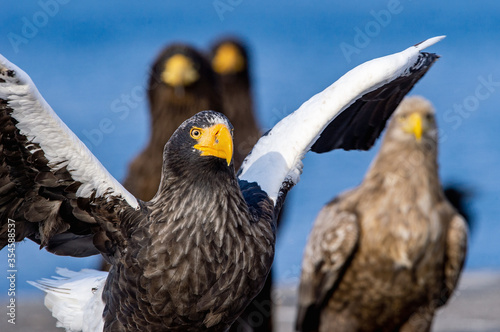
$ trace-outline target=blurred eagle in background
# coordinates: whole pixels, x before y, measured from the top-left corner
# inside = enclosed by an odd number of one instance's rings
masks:
[[[390,122],[380,150],[361,184],[356,188],[340,195],[323,208],[316,219],[305,250],[300,284],[296,330],[304,331],[429,331],[435,311],[447,302],[456,286],[465,260],[467,243],[467,224],[446,199],[438,177],[437,148],[438,135],[434,111],[430,102],[420,97],[411,97],[404,100],[395,112]]]

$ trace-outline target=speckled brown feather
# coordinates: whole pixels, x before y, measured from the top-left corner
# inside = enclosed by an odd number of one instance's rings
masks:
[[[300,289],[299,310],[297,329],[301,331],[429,331],[435,310],[446,302],[456,286],[465,258],[467,235],[465,222],[445,199],[438,176],[437,155],[437,133],[430,104],[418,98],[411,98],[403,102],[391,121],[380,151],[360,186],[340,196],[325,207],[318,217],[305,251]],[[399,117],[412,112],[419,112],[429,119],[429,128],[419,144],[408,134],[402,132]],[[354,242],[338,241],[338,237],[330,235],[339,233],[356,235],[357,246],[352,246]],[[346,218],[351,219],[351,227],[355,229],[358,224],[359,231],[350,231],[345,224]],[[318,286],[324,284],[323,280],[329,280],[328,287]]]

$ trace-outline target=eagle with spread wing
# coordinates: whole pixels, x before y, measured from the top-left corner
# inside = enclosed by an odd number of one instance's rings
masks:
[[[64,327],[75,330],[142,331],[226,331],[262,287],[273,262],[276,220],[287,193],[299,180],[302,169],[302,160],[307,151],[325,152],[336,148],[365,149],[370,147],[383,129],[386,121],[402,99],[437,59],[436,55],[420,51],[443,38],[435,37],[395,54],[372,60],[353,69],[276,125],[258,141],[236,175],[233,164],[232,126],[224,115],[204,110],[183,122],[165,145],[160,185],[156,195],[149,201],[139,200],[122,187],[58,117],[39,93],[29,77],[22,70],[0,56],[0,247],[28,238],[55,254],[77,256],[102,254],[112,266],[106,279],[84,270],[87,289],[72,290],[70,283],[60,279],[38,285],[47,291],[53,313],[62,323],[68,322],[64,315],[81,313],[81,326]],[[75,310],[75,302],[53,305],[67,296],[68,289],[73,295],[85,293],[89,302]],[[8,237],[9,220],[15,220],[15,239]],[[94,283],[98,277],[102,279],[97,287]]]

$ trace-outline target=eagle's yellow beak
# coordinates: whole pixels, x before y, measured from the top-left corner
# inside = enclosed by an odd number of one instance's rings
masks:
[[[243,56],[239,50],[234,44],[230,43],[224,43],[218,47],[213,58],[212,62],[212,66],[215,72],[221,74],[225,74],[236,73],[244,70],[245,66],[245,60]]]
[[[187,86],[195,82],[199,79],[199,74],[193,63],[190,59],[185,56],[181,54],[175,54],[166,61],[164,70],[161,75],[163,81],[167,84],[174,87]]]
[[[405,121],[403,127],[405,131],[405,132],[413,134],[418,142],[420,141],[424,130],[423,125],[422,115],[418,113],[412,113]]]

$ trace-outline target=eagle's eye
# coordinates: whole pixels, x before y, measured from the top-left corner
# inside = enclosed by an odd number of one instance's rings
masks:
[[[199,139],[201,137],[202,131],[200,128],[197,128],[195,127],[190,130],[190,136],[194,139]]]

